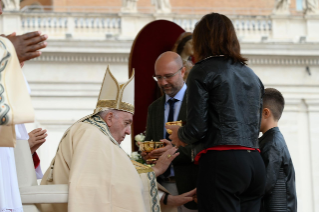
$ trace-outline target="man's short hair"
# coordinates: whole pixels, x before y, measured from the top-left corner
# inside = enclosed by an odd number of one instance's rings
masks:
[[[263,108],[268,108],[272,113],[275,120],[276,121],[278,121],[281,117],[284,108],[285,102],[284,98],[282,95],[277,89],[271,88],[266,88],[263,97]]]

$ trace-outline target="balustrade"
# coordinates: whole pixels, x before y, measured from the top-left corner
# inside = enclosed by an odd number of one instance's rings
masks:
[[[82,16],[78,15],[71,15],[66,14],[54,13],[49,15],[46,13],[40,13],[34,14],[22,13],[21,16],[21,27],[22,33],[38,30],[44,33],[49,34],[53,38],[64,38],[68,37],[81,38],[104,38],[108,35],[115,36],[119,35],[121,28],[121,19],[118,17],[108,17],[104,14],[100,16],[88,17],[85,15]]]
[[[247,16],[235,17],[230,16],[231,19],[238,35],[241,36],[269,36],[271,35],[272,27],[272,22],[270,18],[271,17],[266,16],[258,17]],[[187,31],[191,32],[194,30],[196,23],[200,20],[200,16],[199,18],[191,18],[184,17],[182,18],[174,18],[173,21]]]
[[[23,33],[36,30],[40,30],[41,32],[49,34],[51,38],[62,39],[68,38],[91,39],[105,39],[117,37],[121,35],[122,20],[120,14],[116,14],[98,13],[93,16],[86,13],[64,13],[42,12],[36,13],[21,13],[21,28]],[[251,37],[254,36],[259,39],[263,36],[270,36],[272,29],[272,22],[269,16],[228,16],[230,17],[239,36],[247,36]],[[193,31],[196,24],[203,15],[186,15],[170,14],[167,18],[179,25],[184,29],[191,32]],[[132,17],[137,16],[137,14],[132,14]],[[126,37],[130,37],[130,35],[122,35]]]
[[[67,32],[68,22],[68,18],[66,17],[53,17],[55,16],[50,17],[43,15],[31,15],[22,14],[21,19],[21,28],[23,33],[38,30],[44,33],[49,34],[54,37],[64,37],[65,33]]]
[[[257,18],[259,17],[254,18],[250,17],[243,17],[245,18],[232,19],[232,21],[238,35],[242,36],[249,35],[269,36],[271,35],[272,27],[272,22],[269,17],[265,17]]]
[[[141,28],[151,21],[162,18],[173,21],[187,31],[192,32],[196,24],[201,18],[203,14],[181,14],[173,13],[160,16],[157,14],[147,14],[131,13],[127,14],[117,13],[108,13],[64,12],[48,12],[44,10],[36,12],[24,12],[26,11],[15,12],[5,11],[0,18],[0,32],[6,34],[16,30],[19,34],[37,30],[47,34],[54,39],[82,39],[87,40],[124,39],[133,40]],[[260,15],[256,16],[248,15],[228,15],[233,23],[239,38],[242,42],[254,42],[270,40],[297,42],[317,42],[319,33],[317,29],[319,25],[319,16],[278,16]],[[2,24],[6,20],[6,25]],[[8,24],[11,20],[12,24]],[[291,17],[288,22],[286,21]]]

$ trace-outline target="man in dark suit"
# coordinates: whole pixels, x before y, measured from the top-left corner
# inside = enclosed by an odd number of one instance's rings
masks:
[[[183,65],[181,57],[174,52],[165,52],[158,57],[155,64],[155,74],[154,79],[163,92],[165,94],[155,101],[149,106],[145,141],[159,141],[169,136],[166,131],[165,126],[166,122],[179,120],[186,121],[186,98],[187,86],[183,80],[186,69]],[[179,148],[180,155],[173,161],[173,165],[157,180],[173,195],[176,195],[184,193],[196,188],[198,167],[193,162],[195,157],[192,153],[191,145]],[[197,211],[197,204],[193,201],[192,201],[179,208],[179,211],[186,212]],[[148,154],[143,153],[144,159],[151,158],[158,158],[165,150],[165,148],[161,149],[155,150]]]

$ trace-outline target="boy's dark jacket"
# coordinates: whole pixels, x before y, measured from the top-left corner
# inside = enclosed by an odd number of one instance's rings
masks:
[[[278,127],[273,128],[268,130],[263,136],[259,138],[259,143],[262,157],[264,161],[266,168],[267,176],[265,194],[263,199],[261,211],[263,212],[274,211],[278,211],[297,212],[297,201],[295,183],[295,173],[294,168],[285,140]]]

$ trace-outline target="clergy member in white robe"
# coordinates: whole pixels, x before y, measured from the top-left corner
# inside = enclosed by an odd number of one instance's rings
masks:
[[[50,167],[45,173],[41,183],[43,185],[60,184],[69,184],[69,200],[68,204],[61,204],[43,205],[39,206],[42,212],[46,211],[63,212],[85,212],[89,211],[110,212],[160,212],[161,208],[159,202],[159,192],[157,188],[156,175],[163,173],[167,168],[170,163],[177,155],[176,148],[172,148],[166,152],[153,169],[136,162],[132,162],[120,145],[126,134],[130,134],[130,127],[134,111],[134,82],[133,77],[125,84],[119,85],[109,70],[107,69],[100,92],[99,98],[94,113],[83,118],[78,121],[65,132],[60,143],[55,157],[52,161]],[[177,211],[175,206],[170,208],[165,211]]]
[[[17,179],[16,167],[15,164],[14,151],[12,147],[0,147],[0,211],[3,212],[23,212],[20,194]]]
[[[7,211],[14,212],[23,212],[17,179],[17,176],[13,148],[15,145],[17,132],[15,128],[15,125],[34,121],[34,113],[31,102],[23,76],[18,58],[17,57],[14,47],[10,41],[4,37],[0,37],[0,211],[7,212]]]

